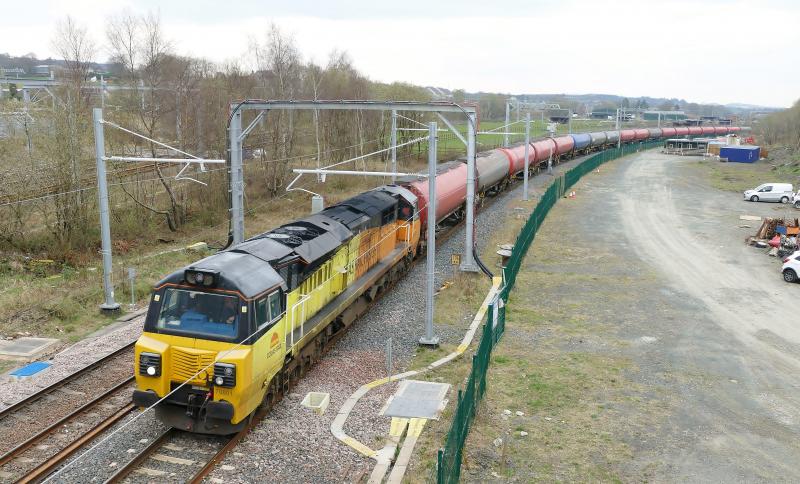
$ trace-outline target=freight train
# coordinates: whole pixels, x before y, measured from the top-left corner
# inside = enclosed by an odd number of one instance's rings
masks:
[[[318,212],[246,240],[170,274],[153,288],[142,335],[135,345],[135,389],[132,402],[141,407],[155,406],[157,417],[169,426],[200,433],[228,435],[244,428],[260,405],[269,406],[308,370],[337,336],[367,310],[368,306],[407,271],[418,254],[424,251],[427,223],[443,227],[456,224],[465,214],[467,164],[453,160],[439,165],[436,180],[436,214],[428,214],[428,179],[405,179],[394,185],[381,186]],[[724,134],[741,130],[737,127],[682,127],[595,132],[535,140],[529,146],[529,166],[532,171],[551,160],[556,161],[627,143],[678,136]],[[479,200],[503,191],[525,170],[524,145],[480,153],[476,158],[476,191]]]

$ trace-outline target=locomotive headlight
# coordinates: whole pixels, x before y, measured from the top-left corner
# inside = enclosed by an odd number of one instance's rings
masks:
[[[161,355],[156,353],[146,352],[140,353],[139,368],[139,374],[153,377],[161,375]]]
[[[215,363],[214,368],[214,377],[213,381],[216,386],[232,388],[236,385],[236,368],[234,364],[228,363]]]
[[[209,287],[215,286],[218,281],[218,272],[210,271],[202,271],[193,269],[189,269],[184,272],[184,278],[188,284]]]

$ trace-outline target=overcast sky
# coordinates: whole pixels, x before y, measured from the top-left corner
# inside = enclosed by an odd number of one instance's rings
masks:
[[[88,29],[99,48],[99,60],[107,59],[104,19],[125,9],[138,13],[159,11],[165,31],[179,54],[204,57],[214,61],[245,60],[250,38],[262,38],[271,21],[293,36],[304,57],[324,63],[332,49],[347,50],[360,70],[376,81],[400,81],[457,89],[519,93],[604,93],[630,96],[676,97],[696,102],[737,102],[787,107],[800,97],[800,2],[793,0],[734,1],[718,0],[673,1],[625,0],[618,1],[430,0],[379,1],[267,0],[39,0],[33,8],[17,0],[0,0],[0,51],[19,56],[32,51],[42,58],[54,54],[50,41],[55,24],[68,14]]]

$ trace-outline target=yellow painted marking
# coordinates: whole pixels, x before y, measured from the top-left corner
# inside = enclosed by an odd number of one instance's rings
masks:
[[[367,457],[374,458],[377,456],[377,452],[369,448],[363,444],[351,437],[346,436],[342,441],[363,455]]]
[[[402,437],[402,432],[408,424],[408,436],[419,437],[428,419],[415,418],[409,419],[393,417],[390,430],[390,436]],[[341,438],[334,432],[340,441],[367,457],[376,458],[378,453],[346,434]],[[371,389],[392,381],[398,381],[410,376],[419,374],[424,371],[411,371],[403,374],[387,377],[364,384],[360,389]],[[493,286],[481,306],[473,321],[483,318],[487,310],[491,295],[497,291],[502,281],[502,277],[494,277]],[[469,342],[462,343],[454,353],[458,355],[463,354],[474,336],[474,332]],[[447,358],[452,358],[453,352],[451,354],[429,365],[426,369],[431,369],[446,362]],[[342,427],[338,429],[343,433]]]
[[[151,456],[152,459],[163,462],[181,465],[191,465],[195,463],[195,461],[171,456],[158,453],[160,454],[155,454]]]
[[[418,437],[420,436],[425,425],[428,419],[420,418],[411,418],[409,423],[408,436]]]
[[[410,420],[406,418],[392,417],[390,431],[390,436],[401,437],[407,426]]]
[[[387,377],[382,379],[373,381],[364,385],[366,387],[370,389],[374,388],[383,384],[387,383],[391,380]]]

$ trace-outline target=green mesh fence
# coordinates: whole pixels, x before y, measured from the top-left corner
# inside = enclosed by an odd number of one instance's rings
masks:
[[[465,387],[459,390],[451,427],[446,437],[444,447],[438,450],[436,476],[438,484],[459,482],[464,443],[479,403],[486,389],[486,378],[492,350],[505,330],[506,304],[509,294],[513,287],[524,257],[545,217],[557,200],[565,195],[569,189],[586,174],[593,171],[606,162],[635,152],[660,146],[662,142],[658,140],[631,144],[599,152],[555,179],[545,192],[518,235],[509,259],[503,273],[503,285],[496,299],[488,306],[487,319],[483,326],[482,333],[478,348],[473,357],[471,371]]]

